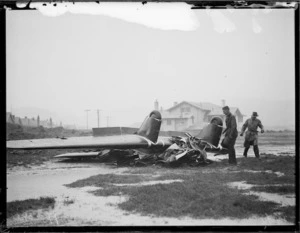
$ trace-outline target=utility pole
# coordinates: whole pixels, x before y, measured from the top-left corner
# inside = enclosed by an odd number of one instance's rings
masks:
[[[100,126],[100,111],[102,110],[97,109],[97,113],[98,125],[98,129]]]
[[[87,114],[86,117],[87,117],[86,121],[87,119],[87,130],[88,128],[88,112],[91,110],[88,109],[86,110],[85,110]]]

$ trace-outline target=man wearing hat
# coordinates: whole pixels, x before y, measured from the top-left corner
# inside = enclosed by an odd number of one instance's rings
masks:
[[[224,132],[222,133],[225,133],[225,136],[221,144],[221,146],[227,148],[228,150],[229,160],[229,164],[233,164],[235,165],[237,164],[236,160],[236,156],[235,149],[234,147],[237,136],[238,136],[237,125],[236,119],[234,115],[232,115],[228,106],[226,106],[222,108],[223,112],[226,116],[226,121],[225,119],[226,127],[226,128]]]
[[[256,118],[258,116],[257,112],[253,112],[253,113],[250,119],[247,119],[245,123],[243,125],[240,136],[243,136],[244,133],[247,128],[249,129],[246,132],[244,144],[245,149],[244,150],[244,154],[243,152],[244,157],[247,157],[247,153],[250,147],[250,145],[253,145],[253,148],[256,158],[258,158],[260,157],[259,153],[258,144],[258,133],[257,128],[260,127],[261,131],[261,133],[264,133],[264,129],[262,124],[260,120]]]

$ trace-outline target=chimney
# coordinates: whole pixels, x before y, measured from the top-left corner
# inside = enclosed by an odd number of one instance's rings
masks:
[[[224,98],[223,100],[222,98],[221,102],[221,106],[224,107],[226,103]]]
[[[157,112],[159,109],[159,104],[157,99],[154,103],[154,108]]]
[[[174,102],[174,105],[172,106],[176,106],[178,103],[179,102]]]

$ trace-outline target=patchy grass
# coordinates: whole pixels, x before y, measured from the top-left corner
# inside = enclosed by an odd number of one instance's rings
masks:
[[[206,184],[196,185],[196,182],[191,185],[188,181],[183,183],[175,183],[167,185],[160,185],[147,186],[142,189],[137,187],[133,190],[125,189],[125,194],[130,196],[130,200],[119,205],[123,210],[139,212],[143,214],[148,214],[150,213],[159,216],[178,217],[187,216],[197,218],[222,218],[226,217],[237,218],[245,218],[253,214],[263,216],[277,207],[277,204],[270,202],[259,202],[255,196],[244,197],[239,190],[231,189],[225,186],[221,186],[217,187],[211,184]]]
[[[248,183],[261,185],[274,184],[278,185],[283,184],[293,184],[295,180],[292,169],[294,169],[294,158],[288,157],[272,157],[262,161],[242,158],[238,160],[240,166],[234,168],[232,171],[228,170],[227,159],[218,163],[214,163],[210,166],[198,168],[184,167],[186,168],[169,169],[152,166],[146,168],[145,173],[143,168],[132,168],[129,173],[118,175],[114,174],[93,176],[86,179],[80,180],[66,186],[77,187],[92,186],[101,187],[101,189],[90,192],[95,195],[102,196],[106,196],[125,195],[129,197],[127,201],[119,204],[119,207],[125,210],[140,213],[146,215],[152,215],[172,217],[181,217],[188,216],[196,218],[223,218],[227,217],[236,218],[246,218],[252,215],[257,215],[263,217],[278,212],[281,216],[289,221],[295,217],[292,208],[284,208],[277,203],[261,201],[258,197],[244,194],[248,191],[231,188],[225,184],[232,182],[245,181]],[[113,184],[139,183],[144,181],[157,180],[167,180],[170,179],[180,179],[184,182],[176,182],[168,184],[160,184],[145,186],[114,186]],[[273,173],[267,173],[266,170],[270,170],[274,172],[279,171],[286,175],[280,177]],[[257,173],[246,172],[247,170],[262,171]],[[288,189],[292,192],[292,186]]]
[[[250,189],[253,191],[264,192],[273,193],[277,193],[281,195],[288,194],[295,194],[295,186],[293,185],[285,185],[281,186],[255,186]]]
[[[262,156],[261,160],[257,160],[256,158],[247,158],[245,159],[243,158],[239,160],[239,167],[242,169],[249,169],[257,171],[265,171],[270,170],[274,172],[281,172],[289,176],[294,176],[295,172],[295,156],[276,156],[268,154],[266,154]]]
[[[296,207],[292,206],[287,206],[285,207],[281,207],[278,211],[279,215],[286,219],[286,220],[295,224],[295,225],[297,224],[296,221]]]
[[[54,208],[55,200],[54,198],[50,197],[42,197],[38,199],[29,199],[21,201],[17,201],[9,202],[7,204],[7,217],[9,218],[15,215],[24,213],[25,212],[29,210],[36,210],[41,209]]]
[[[214,184],[210,182],[202,182],[200,185],[197,179],[191,182],[173,183],[165,185],[161,184],[139,187],[137,186],[120,188],[115,186],[108,189],[94,191],[93,194],[102,196],[119,195],[121,193],[130,197],[130,199],[126,202],[119,204],[119,207],[127,211],[137,212],[146,215],[152,214],[151,215],[171,217],[180,217],[187,216],[197,218],[223,218],[227,217],[238,218],[245,218],[251,215],[255,214],[260,216],[264,216],[278,208],[278,204],[270,202],[260,202],[256,196],[244,196],[240,190],[230,188],[225,185]]]
[[[109,187],[113,185],[111,184],[131,184],[143,182],[147,181],[172,179],[176,179],[176,177],[180,177],[178,174],[178,176],[171,174],[162,176],[152,177],[154,176],[144,175],[127,174],[121,175],[109,174],[106,174],[102,175],[97,175],[89,177],[89,178],[76,181],[70,184],[65,185],[65,186],[70,187],[82,187],[86,186],[105,187]]]

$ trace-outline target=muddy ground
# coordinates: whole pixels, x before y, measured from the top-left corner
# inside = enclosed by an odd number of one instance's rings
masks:
[[[30,210],[24,213],[15,215],[7,219],[7,227],[37,226],[146,226],[197,225],[201,226],[206,225],[294,225],[293,221],[283,218],[275,213],[267,213],[264,217],[252,215],[245,218],[232,218],[227,217],[219,218],[193,218],[187,215],[179,217],[168,217],[158,216],[151,214],[147,215],[134,211],[133,212],[122,210],[118,205],[127,201],[129,197],[124,195],[100,196],[95,196],[92,192],[100,187],[87,186],[79,188],[70,188],[65,185],[82,179],[101,174],[117,174],[124,175],[129,174],[137,168],[131,167],[118,167],[92,161],[87,161],[73,162],[69,160],[65,160],[53,159],[53,155],[61,153],[61,151],[52,150],[53,151],[41,151],[34,153],[21,153],[14,154],[8,153],[7,176],[7,202],[30,199],[30,198],[51,197],[55,198],[55,203],[54,208],[35,210]],[[262,161],[269,155],[282,156],[295,156],[294,134],[288,133],[288,141],[286,132],[267,134],[266,139],[262,141],[260,146]],[[282,206],[295,206],[295,194],[286,195],[250,191],[244,195],[256,195],[263,201],[270,201]],[[239,167],[230,167],[223,161],[228,157],[225,155],[215,157],[209,154],[209,159],[215,160],[215,164],[222,163],[222,166],[217,166],[218,171],[226,173],[238,173],[245,170]],[[183,182],[179,179],[166,179],[168,180],[140,182],[135,184],[118,184],[127,186],[147,186],[157,184],[166,185],[170,183]],[[247,190],[248,186],[247,181],[235,183],[228,183],[227,185],[234,189],[242,189]],[[238,141],[236,149],[239,161],[243,161],[242,153],[243,147]],[[167,168],[160,169],[155,170],[155,176],[159,175],[161,170],[164,174],[168,173]],[[199,166],[199,171],[204,173],[211,172],[208,166],[203,169]],[[44,158],[38,163],[34,163],[34,157]],[[276,174],[276,176],[285,175],[272,171],[265,171]],[[253,151],[250,151],[249,158],[254,157]],[[28,162],[22,163],[23,158]],[[170,173],[175,171],[171,168]],[[14,156],[14,160],[9,158]]]

